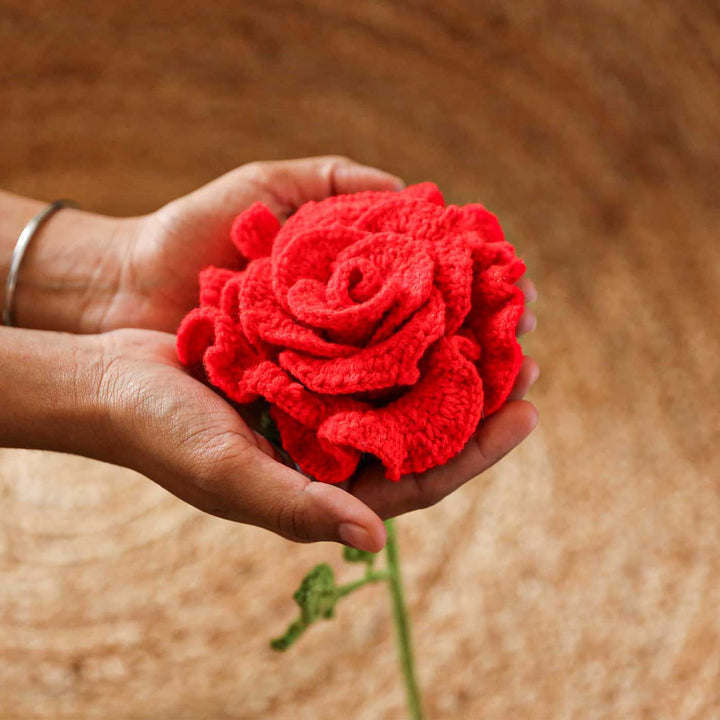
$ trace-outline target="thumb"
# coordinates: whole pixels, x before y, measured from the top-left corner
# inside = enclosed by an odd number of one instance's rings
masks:
[[[266,455],[259,448],[254,450],[243,464],[241,474],[236,464],[232,476],[219,483],[220,494],[212,493],[222,499],[222,507],[208,510],[214,514],[262,527],[296,542],[336,541],[370,552],[378,552],[386,544],[385,528],[379,516],[360,500],[340,487],[309,480],[301,474]]]

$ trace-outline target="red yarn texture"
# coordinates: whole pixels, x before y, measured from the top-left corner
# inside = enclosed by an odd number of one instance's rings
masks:
[[[464,447],[482,418],[496,411],[507,398],[520,368],[522,353],[514,332],[524,307],[523,293],[514,285],[526,268],[504,237],[497,219],[480,205],[446,206],[437,186],[425,182],[400,192],[365,192],[304,204],[282,227],[267,207],[258,202],[236,218],[230,235],[240,255],[239,270],[209,267],[200,274],[200,305],[183,320],[176,339],[180,360],[188,366],[201,368],[209,381],[237,403],[248,403],[262,396],[268,403],[285,449],[305,472],[319,481],[338,483],[350,478],[364,452],[382,461],[389,479],[397,480],[406,473],[418,473],[448,461]]]

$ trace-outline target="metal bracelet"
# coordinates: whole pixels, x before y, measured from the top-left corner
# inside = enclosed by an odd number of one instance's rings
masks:
[[[78,209],[80,205],[70,200],[57,200],[46,207],[29,221],[20,234],[13,252],[6,281],[2,319],[4,326],[14,327],[14,297],[21,264],[29,243],[40,228],[50,216],[60,209],[66,207]]]

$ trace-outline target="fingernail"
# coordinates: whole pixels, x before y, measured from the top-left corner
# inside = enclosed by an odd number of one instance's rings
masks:
[[[338,528],[338,533],[342,542],[357,549],[369,552],[374,552],[375,548],[373,544],[370,536],[366,529],[353,523],[341,523]]]
[[[529,384],[531,387],[539,378],[541,373],[539,365],[535,364],[532,369]]]

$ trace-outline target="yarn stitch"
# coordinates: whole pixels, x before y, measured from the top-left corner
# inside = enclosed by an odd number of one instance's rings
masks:
[[[515,334],[525,301],[516,283],[526,268],[504,236],[497,219],[481,205],[447,206],[436,185],[424,182],[399,192],[363,192],[306,203],[282,226],[266,206],[257,202],[235,219],[230,236],[239,253],[237,269],[208,267],[200,275],[200,306],[185,317],[178,331],[177,346],[180,362],[200,372],[230,399],[242,404],[265,398],[285,449],[304,471],[319,481],[338,483],[350,478],[364,452],[380,459],[390,480],[445,463],[463,448],[483,417],[491,415],[504,403],[519,371],[523,355]]]

